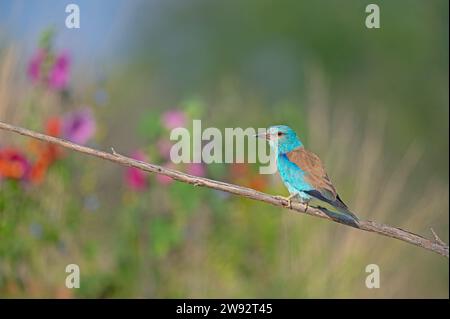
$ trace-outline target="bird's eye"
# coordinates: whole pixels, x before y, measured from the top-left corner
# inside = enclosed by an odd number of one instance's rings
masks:
[[[280,132],[277,133],[278,137],[280,137],[284,135],[284,133]]]

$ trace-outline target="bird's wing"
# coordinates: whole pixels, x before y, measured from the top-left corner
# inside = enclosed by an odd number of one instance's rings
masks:
[[[319,194],[312,192],[311,195],[319,199],[329,202],[335,202],[338,196],[334,187],[328,176],[320,159],[317,155],[307,150],[303,147],[300,147],[286,154],[289,160],[298,166],[303,171],[305,175],[304,177],[306,182],[310,184]]]
[[[304,192],[337,208],[341,212],[348,214],[354,219],[359,220],[352,212],[350,212],[346,204],[341,200],[329,178],[319,157],[315,154],[300,147],[286,154],[289,160],[300,168],[304,173],[304,180],[313,187],[313,190],[305,191]]]

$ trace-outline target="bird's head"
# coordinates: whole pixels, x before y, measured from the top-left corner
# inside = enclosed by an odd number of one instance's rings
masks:
[[[278,154],[283,154],[291,151],[298,147],[302,146],[302,144],[298,138],[294,130],[288,126],[284,125],[277,125],[269,127],[265,133],[260,134],[256,135],[260,138],[266,139],[269,143],[272,148],[277,151]]]

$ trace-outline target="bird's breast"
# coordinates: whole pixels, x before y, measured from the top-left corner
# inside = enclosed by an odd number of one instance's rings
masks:
[[[278,156],[277,163],[279,173],[282,180],[289,188],[294,188],[298,190],[306,190],[312,187],[306,182],[304,177],[305,175],[304,171],[295,164],[290,161],[285,154],[281,154],[283,155]]]

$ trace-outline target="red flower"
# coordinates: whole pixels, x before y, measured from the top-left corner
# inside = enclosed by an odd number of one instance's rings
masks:
[[[35,184],[40,184],[43,180],[48,170],[50,163],[43,158],[39,158],[34,164],[31,169],[30,176],[30,180]]]
[[[48,143],[44,143],[39,141],[34,140],[30,141],[29,148],[35,157],[36,158],[35,162],[31,165],[29,177],[33,183],[38,184],[42,182],[49,168],[53,162],[61,158],[63,154],[63,149],[56,145]],[[57,137],[60,137],[62,132],[62,120],[57,117],[52,117],[47,120],[45,126],[45,130],[46,134]]]
[[[45,130],[47,135],[52,135],[50,136],[58,137],[61,135],[62,127],[62,120],[58,117],[55,116],[48,119],[45,126],[46,126],[46,129]]]
[[[267,178],[266,178],[261,175],[254,175],[250,180],[248,186],[259,191],[264,191],[267,187],[268,183]]]
[[[30,169],[30,165],[24,154],[18,150],[13,148],[7,148],[0,150],[0,177],[15,179],[19,179],[23,180],[27,179]]]

